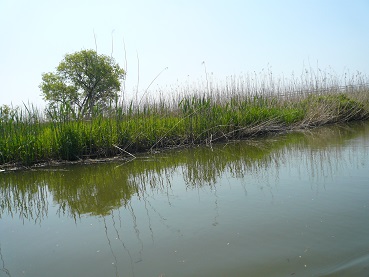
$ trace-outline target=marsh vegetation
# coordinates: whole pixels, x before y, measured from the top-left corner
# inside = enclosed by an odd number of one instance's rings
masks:
[[[136,152],[152,151],[164,148],[205,144],[209,145],[215,142],[244,139],[272,132],[282,132],[290,130],[313,127],[325,124],[369,119],[369,83],[366,76],[360,74],[338,77],[332,73],[306,71],[298,78],[293,76],[289,79],[275,78],[271,72],[260,74],[251,74],[238,77],[229,77],[225,81],[215,82],[208,74],[205,81],[176,87],[169,93],[157,91],[154,96],[148,91],[130,100],[125,96],[100,106],[96,104],[87,115],[82,117],[76,113],[74,108],[67,103],[49,107],[44,111],[39,110],[30,104],[19,107],[0,106],[0,167],[11,165],[26,166],[53,161],[77,161],[89,158],[104,158],[118,155],[132,157]]]

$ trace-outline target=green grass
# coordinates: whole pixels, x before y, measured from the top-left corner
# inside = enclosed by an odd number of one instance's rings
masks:
[[[230,79],[227,83],[214,85],[212,81],[201,89],[195,88],[182,91],[173,91],[174,96],[156,99],[145,98],[139,102],[131,101],[110,107],[109,113],[97,111],[89,120],[75,119],[69,107],[62,107],[58,110],[41,112],[31,105],[20,108],[0,107],[0,167],[11,164],[27,166],[42,162],[57,161],[74,161],[89,158],[102,158],[163,148],[199,144],[209,144],[215,142],[246,138],[262,134],[356,120],[364,120],[369,118],[369,87],[361,77],[343,87],[334,79],[329,81],[320,77],[314,79],[304,78],[298,85],[295,79],[286,85],[279,81],[273,82],[269,75],[262,81],[254,79],[255,84],[248,79]]]

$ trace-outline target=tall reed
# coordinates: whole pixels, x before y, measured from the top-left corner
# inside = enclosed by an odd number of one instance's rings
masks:
[[[41,112],[30,104],[23,107],[0,107],[0,166],[12,164],[25,166],[46,162],[83,160],[87,158],[102,158],[163,148],[197,144],[210,144],[214,142],[246,138],[270,132],[276,132],[325,124],[369,119],[369,83],[366,77],[358,73],[352,76],[345,75],[340,78],[333,74],[319,71],[305,71],[299,78],[275,78],[271,72],[252,74],[236,77],[232,76],[221,82],[216,82],[208,75],[206,83],[178,86],[168,94],[157,93],[155,97],[147,93],[138,101],[132,100],[122,103],[112,103],[110,107],[96,107],[91,117],[82,119],[77,117],[71,107],[63,106]]]

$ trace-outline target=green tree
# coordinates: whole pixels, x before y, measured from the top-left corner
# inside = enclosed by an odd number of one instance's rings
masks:
[[[3,121],[7,121],[9,119],[11,111],[11,108],[7,105],[3,105],[1,106],[0,107],[0,124]]]
[[[81,116],[85,116],[91,114],[95,106],[104,107],[108,106],[110,102],[116,99],[120,90],[121,83],[124,79],[125,75],[125,71],[117,64],[113,58],[103,55],[99,55],[95,50],[83,50],[72,54],[67,54],[57,67],[55,73],[46,73],[42,74],[42,83],[39,85],[42,92],[43,99],[48,102],[49,108],[64,107],[68,107],[77,112]]]

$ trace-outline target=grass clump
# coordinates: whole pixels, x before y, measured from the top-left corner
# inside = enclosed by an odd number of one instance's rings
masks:
[[[368,104],[367,95],[362,95],[359,99],[356,94],[338,93],[337,94],[319,95],[311,95],[301,103],[306,107],[306,109],[308,112],[306,118],[305,116],[305,121],[310,123],[307,125],[319,125],[331,123],[342,122],[346,122],[356,120],[368,119],[368,114],[369,108]]]
[[[93,114],[87,118],[77,118],[74,111],[68,106],[61,106],[52,110],[40,112],[32,106],[21,108],[4,106],[0,107],[0,167],[11,164],[30,166],[37,163],[53,161],[73,161],[91,158],[102,158],[163,148],[199,144],[209,144],[213,142],[248,138],[252,136],[273,132],[277,132],[326,124],[356,120],[364,120],[369,118],[369,88],[367,80],[359,75],[342,85],[335,77],[330,79],[320,75],[313,78],[309,75],[299,81],[274,80],[269,74],[262,79],[252,76],[242,78],[230,78],[223,84],[215,84],[208,80],[206,86],[190,88],[185,86],[172,92],[171,97],[162,95],[158,98],[142,97],[140,101],[119,102],[111,103],[110,107],[102,109],[96,108]]]

